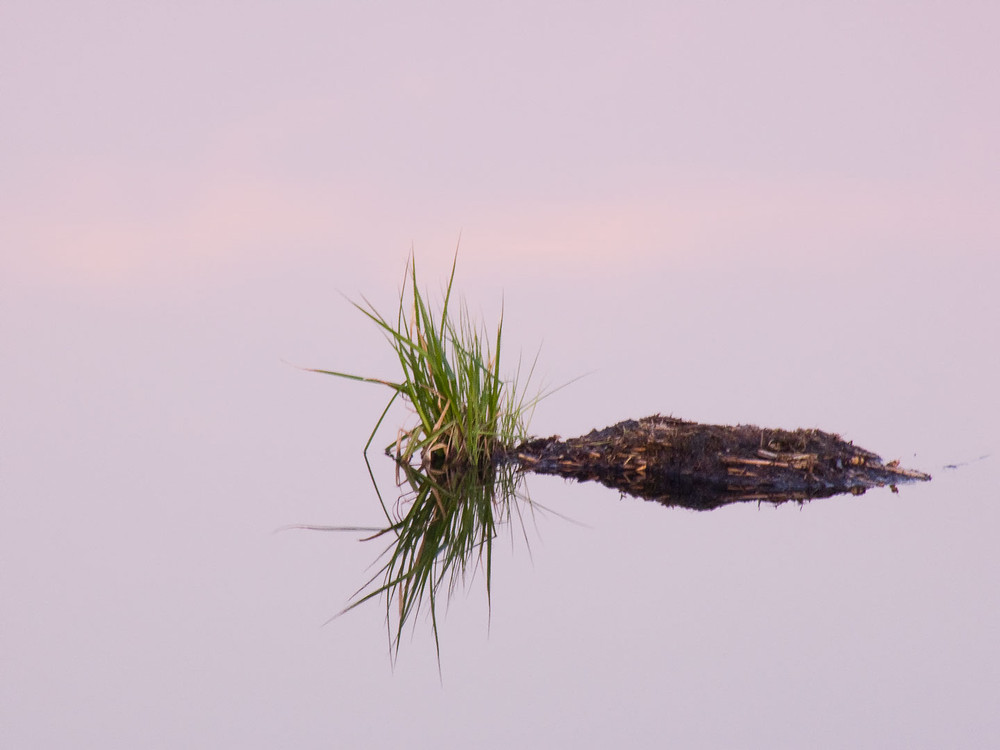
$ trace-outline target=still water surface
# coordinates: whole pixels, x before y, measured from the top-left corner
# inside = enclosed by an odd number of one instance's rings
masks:
[[[454,4],[370,3],[112,4],[4,2],[0,200],[0,748],[845,748],[1000,748],[1000,508],[996,483],[1000,413],[1000,255],[996,3],[804,3]],[[930,483],[777,507],[744,504],[704,513],[670,508],[550,477],[527,477],[537,512],[498,537],[489,608],[481,575],[441,609],[441,677],[428,621],[419,618],[391,667],[383,609],[376,603],[326,624],[368,577],[380,546],[342,535],[277,530],[291,524],[380,525],[382,518],[360,452],[385,400],[380,389],[305,373],[292,364],[394,377],[392,353],[340,293],[391,311],[411,243],[426,283],[444,282],[460,232],[462,246],[456,287],[489,322],[504,306],[507,365],[541,347],[538,373],[549,386],[579,379],[538,406],[532,432],[566,437],[656,413],[707,423],[824,429],[935,477]],[[381,486],[393,486],[389,459],[374,462]],[[383,445],[408,414],[390,414]]]
[[[495,549],[491,612],[481,576],[451,600],[440,618],[442,685],[429,624],[420,618],[391,669],[382,606],[366,606],[323,626],[364,581],[381,546],[342,535],[273,531],[292,523],[377,525],[382,519],[360,451],[385,399],[380,389],[302,372],[280,361],[392,371],[377,332],[341,298],[319,293],[337,275],[335,263],[233,283],[117,297],[36,293],[56,312],[20,336],[5,408],[15,441],[5,437],[3,545],[6,600],[4,710],[8,735],[53,746],[66,737],[171,748],[196,732],[205,746],[385,746],[418,735],[445,746],[505,747],[529,737],[534,745],[685,742],[707,746],[883,746],[933,747],[960,736],[967,747],[1000,736],[995,709],[1000,665],[994,458],[941,470],[994,450],[996,352],[978,343],[998,338],[967,267],[943,281],[934,267],[915,269],[888,288],[869,275],[847,284],[846,273],[813,273],[805,283],[773,267],[740,273],[658,267],[631,281],[584,269],[537,278],[507,270],[500,281],[471,257],[456,282],[490,317],[504,285],[508,344],[531,352],[543,337],[541,374],[552,383],[594,371],[540,404],[533,423],[537,434],[576,434],[621,418],[659,411],[702,420],[823,427],[936,476],[931,483],[775,507],[747,504],[706,512],[666,508],[597,486],[532,475],[526,483],[538,512],[501,533]],[[396,270],[357,276],[358,290],[390,300],[398,280]],[[276,284],[301,293],[265,310],[257,300]],[[383,487],[393,486],[392,463],[375,455],[375,472]],[[428,254],[427,274],[446,269],[449,253]],[[949,292],[950,305],[929,311],[927,299]]]

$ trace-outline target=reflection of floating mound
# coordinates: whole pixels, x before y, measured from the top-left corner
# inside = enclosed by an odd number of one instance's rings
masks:
[[[895,460],[885,465],[880,457],[824,431],[765,429],[754,426],[705,425],[658,415],[637,420],[627,420],[587,435],[562,441],[555,437],[525,441],[510,452],[508,456],[526,470],[587,481],[593,480],[628,494],[668,504],[706,510],[739,501],[800,501],[843,493],[863,494],[869,488],[930,479],[930,475],[901,468]]]

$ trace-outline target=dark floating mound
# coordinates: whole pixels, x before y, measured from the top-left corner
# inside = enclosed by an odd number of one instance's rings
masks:
[[[527,471],[601,483],[627,494],[669,505],[705,510],[736,502],[757,501],[776,503],[808,500],[844,493],[863,494],[868,488],[890,486],[894,492],[898,483],[931,480],[930,475],[900,467],[897,460],[885,464],[879,456],[830,433],[812,429],[786,430],[743,426],[706,425],[657,415],[637,420],[627,420],[584,436],[561,441],[558,437],[527,440],[507,453],[507,457]]]

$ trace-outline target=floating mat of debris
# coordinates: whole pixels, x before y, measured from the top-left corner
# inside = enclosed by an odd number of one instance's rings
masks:
[[[708,425],[657,415],[637,420],[627,420],[580,437],[562,440],[557,437],[527,440],[508,452],[507,457],[529,472],[558,475],[582,481],[596,481],[627,494],[667,504],[705,510],[735,502],[750,501],[783,502],[791,500],[802,501],[844,493],[861,494],[873,487],[889,486],[895,491],[899,483],[930,480],[930,475],[900,467],[897,460],[884,463],[879,456],[833,434],[813,429],[784,430],[745,426]]]

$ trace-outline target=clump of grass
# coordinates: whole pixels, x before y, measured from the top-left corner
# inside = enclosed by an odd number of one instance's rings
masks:
[[[440,310],[433,308],[419,287],[414,258],[409,258],[395,320],[384,317],[368,302],[354,305],[378,326],[396,353],[402,372],[399,380],[393,381],[328,370],[312,371],[357,381],[381,384],[393,391],[365,446],[365,456],[394,401],[401,397],[417,416],[417,424],[401,431],[385,452],[397,461],[397,485],[408,488],[390,512],[368,467],[388,524],[366,539],[391,538],[382,567],[354,596],[344,613],[374,598],[385,595],[391,649],[397,654],[404,623],[418,613],[424,600],[428,601],[437,652],[440,657],[436,610],[437,588],[446,582],[450,594],[471,568],[484,567],[488,600],[490,592],[492,550],[497,524],[508,520],[521,476],[514,466],[502,461],[505,450],[526,437],[527,419],[541,395],[526,400],[518,384],[520,365],[512,382],[500,378],[502,315],[494,336],[488,336],[483,326],[473,321],[464,302],[453,302],[452,295],[457,259],[456,253]],[[357,530],[344,527],[309,527],[330,530]]]
[[[416,426],[402,432],[386,450],[400,462],[409,464],[416,458],[424,469],[471,470],[481,472],[492,466],[501,451],[526,437],[526,417],[538,399],[524,400],[516,380],[505,382],[500,375],[503,314],[493,337],[487,337],[485,329],[473,321],[464,302],[459,301],[457,315],[453,316],[452,292],[457,260],[456,254],[440,311],[436,312],[418,286],[415,259],[409,257],[395,322],[383,316],[367,301],[353,304],[380,328],[397,355],[402,371],[401,380],[393,381],[328,370],[312,371],[386,386],[394,392],[373,430],[373,438],[394,401],[401,396],[418,418]]]

